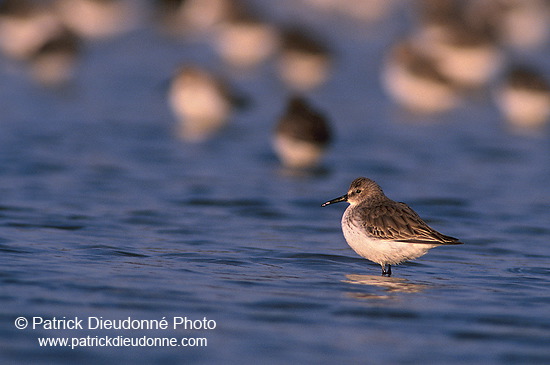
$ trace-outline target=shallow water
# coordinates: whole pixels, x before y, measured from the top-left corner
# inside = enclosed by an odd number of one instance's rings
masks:
[[[168,363],[394,363],[541,363],[550,363],[550,162],[550,140],[547,130],[518,134],[506,127],[484,94],[449,114],[432,117],[413,116],[397,109],[382,92],[376,77],[381,50],[398,28],[395,22],[376,30],[336,24],[339,58],[330,82],[309,96],[329,116],[337,137],[320,171],[299,174],[282,169],[272,152],[269,139],[273,125],[284,105],[287,93],[268,64],[243,76],[223,67],[206,44],[166,40],[147,27],[117,39],[87,45],[74,85],[55,92],[33,84],[17,65],[4,68],[0,92],[3,115],[0,121],[0,249],[3,263],[0,272],[0,357],[3,363],[113,363],[117,362]],[[357,256],[345,243],[339,223],[345,204],[321,208],[321,203],[345,193],[353,177],[366,176],[378,181],[390,198],[407,202],[438,231],[460,238],[465,245],[436,248],[418,260],[395,267],[392,278],[379,277],[380,267]],[[178,140],[164,96],[164,84],[180,60],[199,60],[222,69],[253,101],[251,107],[235,115],[230,126],[212,139],[199,145]],[[14,321],[19,316],[51,318],[166,319],[171,323],[176,317],[215,320],[216,328],[208,330],[163,329],[109,330],[15,329]],[[37,337],[121,336],[134,337],[207,338],[206,347],[39,347]],[[549,57],[538,56],[537,61],[550,70]]]

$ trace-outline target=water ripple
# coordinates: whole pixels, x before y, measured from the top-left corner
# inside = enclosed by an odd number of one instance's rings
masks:
[[[83,225],[68,224],[58,223],[38,223],[16,222],[8,222],[3,225],[9,227],[16,228],[31,229],[35,229],[33,228],[39,229],[43,228],[50,229],[55,229],[62,230],[71,231],[80,230],[86,227]]]

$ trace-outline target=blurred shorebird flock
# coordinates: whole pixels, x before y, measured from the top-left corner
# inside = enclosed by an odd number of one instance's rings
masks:
[[[174,47],[185,47],[188,39],[206,43],[227,67],[218,69],[182,60],[177,69],[165,71],[166,76],[172,75],[166,95],[166,106],[172,110],[178,136],[191,143],[210,139],[245,107],[254,107],[254,95],[247,95],[245,90],[236,90],[230,83],[245,70],[269,63],[272,67],[262,69],[275,73],[287,90],[288,100],[278,102],[284,107],[278,120],[273,120],[272,143],[274,151],[283,165],[294,168],[312,168],[318,166],[333,136],[329,110],[315,103],[313,91],[329,86],[336,65],[343,67],[331,25],[335,22],[349,23],[349,27],[376,27],[397,13],[405,19],[403,32],[384,47],[384,56],[379,61],[379,78],[374,80],[397,107],[418,115],[446,113],[482,95],[500,111],[504,123],[525,128],[541,128],[550,119],[550,100],[549,71],[531,60],[548,58],[550,29],[550,2],[543,0],[303,0],[278,2],[231,0],[0,0],[0,48],[4,65],[14,63],[28,71],[31,78],[45,88],[58,88],[73,82],[84,47],[89,44],[127,35],[141,27],[150,27],[167,39],[174,40]],[[313,27],[305,19],[321,18],[326,25]]]

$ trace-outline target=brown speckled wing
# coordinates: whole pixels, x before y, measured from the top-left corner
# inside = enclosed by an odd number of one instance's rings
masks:
[[[362,225],[369,236],[379,239],[392,240],[400,242],[424,244],[461,244],[458,239],[441,234],[430,227],[408,206],[404,203],[390,201],[386,201],[379,204],[356,208],[361,217],[361,223],[357,225]]]

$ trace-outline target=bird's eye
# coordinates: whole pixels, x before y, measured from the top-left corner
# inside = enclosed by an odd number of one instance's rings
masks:
[[[355,190],[356,195],[357,194],[359,194],[363,191],[360,189],[359,189]]]

